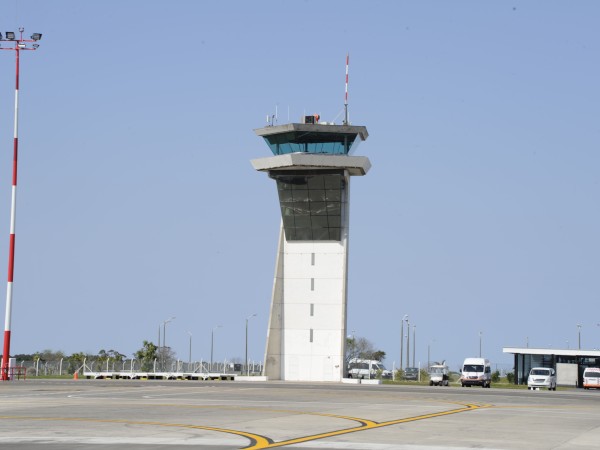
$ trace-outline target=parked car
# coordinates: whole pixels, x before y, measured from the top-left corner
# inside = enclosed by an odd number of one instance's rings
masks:
[[[584,389],[588,389],[592,388],[596,389],[600,389],[600,368],[595,368],[589,367],[584,370],[583,377],[583,385]]]
[[[533,389],[546,388],[549,390],[556,390],[556,375],[554,369],[550,368],[535,367],[531,369],[528,378],[528,389]]]
[[[414,367],[409,367],[405,369],[404,374],[404,379],[407,380],[414,381],[418,381],[419,377],[419,369]]]

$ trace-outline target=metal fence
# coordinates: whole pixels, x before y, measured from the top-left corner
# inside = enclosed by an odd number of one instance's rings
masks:
[[[135,359],[126,359],[121,361],[87,358],[82,363],[72,361],[67,358],[63,358],[59,360],[52,360],[16,361],[17,365],[26,369],[27,376],[56,376],[71,375],[77,372],[135,372],[146,371],[152,373],[162,372],[185,373],[216,373],[246,375],[261,375],[263,366],[261,362],[249,361],[248,365],[226,361],[213,362],[212,367],[210,361],[199,361],[187,362],[179,360],[169,361],[163,364],[158,359],[154,360],[150,367],[143,370],[141,362]]]

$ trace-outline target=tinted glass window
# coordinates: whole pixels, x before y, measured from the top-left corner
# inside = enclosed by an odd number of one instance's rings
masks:
[[[274,155],[278,155],[298,152],[316,154],[348,154],[351,150],[356,148],[360,142],[358,135],[353,134],[331,133],[309,133],[304,131],[300,132],[294,132],[282,133],[264,136],[264,140],[268,145]]]
[[[341,240],[342,227],[342,212],[345,205],[345,179],[342,171],[315,171],[299,174],[291,174],[287,172],[271,172],[270,176],[276,180],[278,191],[285,236],[288,241],[301,240]]]

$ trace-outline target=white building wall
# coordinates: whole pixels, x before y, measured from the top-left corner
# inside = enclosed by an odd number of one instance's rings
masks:
[[[265,357],[265,373],[269,378],[294,381],[340,381],[343,377],[346,328],[346,291],[347,287],[349,176],[346,175],[346,201],[342,217],[343,225],[342,240],[338,242],[326,241],[287,241],[281,228],[275,275],[269,327]]]
[[[288,242],[284,240],[284,263],[283,292],[285,307],[283,322],[284,335],[283,342],[285,353],[282,370],[282,378],[286,380],[305,381],[339,381],[343,376],[343,342],[345,334],[345,291],[346,269],[345,246],[340,242]]]

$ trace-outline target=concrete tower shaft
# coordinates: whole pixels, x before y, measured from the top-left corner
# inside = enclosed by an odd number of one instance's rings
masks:
[[[253,160],[252,164],[256,170],[267,172],[276,182],[282,217],[265,356],[265,374],[271,379],[303,381],[340,381],[345,371],[345,352],[349,225],[350,176],[365,175],[371,166],[367,157],[348,156],[368,134],[365,127],[307,124],[290,124],[254,130],[265,139],[275,156]]]

